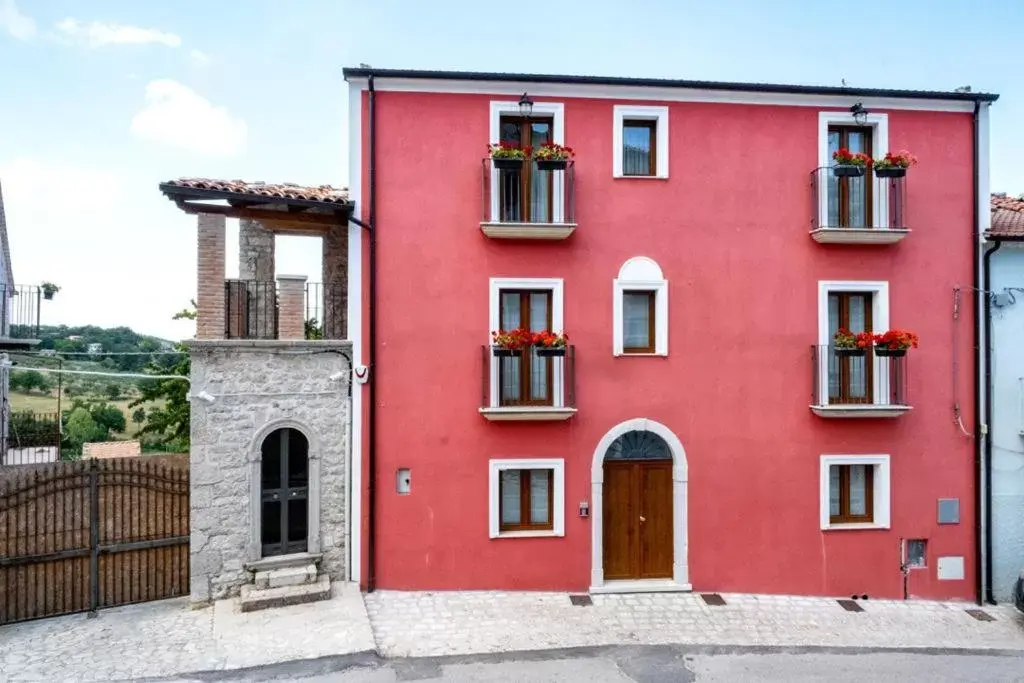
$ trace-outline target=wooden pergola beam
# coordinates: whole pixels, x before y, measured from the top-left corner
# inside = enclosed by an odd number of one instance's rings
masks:
[[[347,213],[328,214],[303,212],[299,213],[251,208],[194,203],[186,201],[177,201],[178,207],[186,213],[195,214],[203,213],[221,215],[231,218],[248,219],[260,221],[268,228],[272,228],[274,224],[288,227],[286,229],[314,230],[323,231],[332,226],[343,225],[347,223]]]

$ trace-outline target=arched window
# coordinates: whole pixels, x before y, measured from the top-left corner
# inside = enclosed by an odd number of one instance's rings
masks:
[[[605,455],[605,460],[672,460],[671,450],[665,440],[653,432],[645,430],[634,430],[621,435],[610,445]]]
[[[290,428],[282,428],[270,433],[262,442],[261,481],[261,534],[262,556],[307,552],[308,547],[308,488],[309,478],[308,441],[300,431]]]
[[[639,256],[630,259],[622,265],[617,278],[613,282],[613,352],[615,356],[665,356],[668,352],[668,288],[661,269],[651,258]]]

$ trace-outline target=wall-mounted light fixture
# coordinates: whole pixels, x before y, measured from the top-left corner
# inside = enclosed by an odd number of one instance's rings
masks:
[[[195,397],[203,401],[208,403],[212,403],[216,400],[214,396],[204,390],[199,392]]]
[[[532,99],[528,98],[528,93],[524,92],[518,103],[520,113],[523,117],[528,118],[532,115],[533,107],[534,103]]]
[[[849,109],[853,115],[854,120],[858,125],[862,125],[866,123],[868,114],[869,112],[864,107],[861,102],[858,102]]]

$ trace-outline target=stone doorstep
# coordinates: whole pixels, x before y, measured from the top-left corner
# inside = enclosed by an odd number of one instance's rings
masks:
[[[277,569],[295,567],[301,567],[310,564],[319,565],[322,559],[322,553],[296,553],[294,554],[270,556],[256,560],[247,562],[243,565],[247,571],[252,572],[269,571]]]
[[[259,590],[298,585],[316,583],[318,571],[315,564],[310,563],[304,566],[288,567],[255,572],[255,585]]]
[[[240,607],[242,612],[250,612],[270,608],[301,604],[331,599],[331,589],[330,578],[325,574],[318,576],[315,583],[283,586],[274,588],[260,589],[253,585],[249,584],[241,586]]]

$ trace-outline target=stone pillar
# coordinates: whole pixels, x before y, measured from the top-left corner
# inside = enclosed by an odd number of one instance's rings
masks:
[[[325,339],[339,340],[347,338],[347,290],[348,228],[347,224],[332,226],[322,239],[322,254],[323,310],[321,322]]]
[[[273,232],[264,228],[258,220],[239,219],[239,280],[243,281],[247,290],[245,319],[249,338],[274,339],[276,334],[275,321],[276,298],[275,291],[275,237]]]
[[[305,292],[306,276],[296,275],[281,275],[277,277],[278,287],[279,304],[278,319],[278,339],[285,340],[301,340],[305,338]]]
[[[225,219],[223,215],[199,214],[197,218],[198,228],[197,275],[197,304],[196,339],[207,340],[223,339],[225,334]]]
[[[273,232],[266,230],[258,220],[240,219],[239,224],[239,279],[263,282],[272,282],[275,277],[275,237]]]

